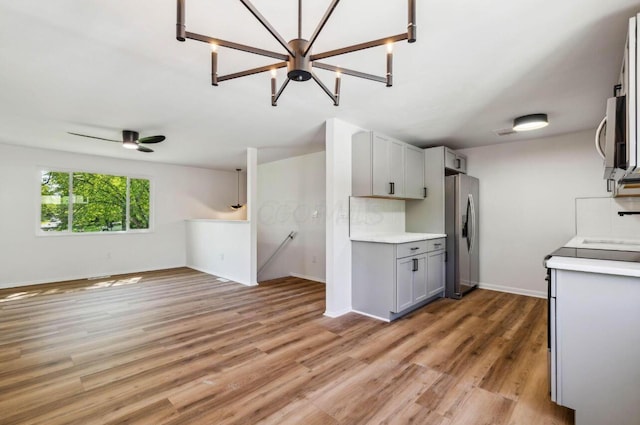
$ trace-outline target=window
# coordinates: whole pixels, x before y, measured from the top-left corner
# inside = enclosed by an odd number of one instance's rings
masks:
[[[45,232],[65,233],[118,232],[148,230],[150,226],[150,181],[146,179],[95,173],[79,172],[42,171],[41,180],[41,196],[40,229]]]

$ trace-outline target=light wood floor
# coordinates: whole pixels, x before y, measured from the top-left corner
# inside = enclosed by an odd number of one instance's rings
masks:
[[[0,291],[0,424],[126,424],[322,424],[419,424],[430,425],[573,424],[573,413],[550,402],[547,391],[546,344],[546,300],[476,289],[461,301],[440,300],[391,325],[351,313],[338,319],[323,318],[325,292],[324,285],[295,278],[282,279],[251,288],[229,282],[223,283],[210,276],[185,268],[135,275],[104,281],[84,281]]]

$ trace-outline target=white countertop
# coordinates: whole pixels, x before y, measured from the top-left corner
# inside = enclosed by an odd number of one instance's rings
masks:
[[[591,249],[623,251],[629,251],[640,252],[640,240],[636,239],[615,238],[603,237],[592,237],[576,236],[566,243],[564,247]]]
[[[369,234],[353,235],[349,238],[353,241],[368,242],[387,243],[394,244],[412,242],[424,240],[428,240],[442,238],[446,238],[445,234],[415,233],[375,233],[373,234]]]
[[[640,263],[620,261],[601,260],[580,258],[560,257],[555,256],[546,261],[547,268],[555,269],[596,273],[627,276],[640,277]]]

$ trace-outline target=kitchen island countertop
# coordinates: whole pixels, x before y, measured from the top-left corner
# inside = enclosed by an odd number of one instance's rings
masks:
[[[404,232],[402,233],[375,233],[369,234],[351,235],[350,239],[353,241],[384,243],[395,244],[420,241],[425,240],[437,239],[446,237],[446,234],[416,233],[410,233]]]

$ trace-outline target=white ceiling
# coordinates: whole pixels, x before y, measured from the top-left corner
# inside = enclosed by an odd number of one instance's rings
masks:
[[[394,49],[394,87],[346,76],[342,78],[341,105],[337,108],[314,82],[290,83],[275,108],[270,105],[270,74],[265,73],[221,83],[219,87],[210,86],[210,51],[206,44],[190,40],[181,43],[175,40],[176,0],[55,0],[0,0],[0,142],[108,156],[226,169],[243,166],[246,146],[258,147],[261,162],[324,149],[324,120],[334,117],[422,146],[444,143],[455,148],[478,146],[594,128],[600,119],[620,68],[628,18],[640,10],[638,0],[418,0],[418,40],[415,44],[397,43]],[[342,0],[317,41],[314,53],[406,32],[407,0]],[[238,0],[187,0],[187,30],[275,51],[284,51]],[[296,37],[297,0],[253,0],[254,4],[287,40]],[[121,149],[119,145],[67,135],[68,131],[118,139],[123,128],[141,131],[141,137],[163,133],[167,138],[152,155]],[[325,62],[383,76],[385,72],[385,46],[330,59]],[[497,137],[492,130],[509,127],[514,116],[547,111],[552,125],[534,134]],[[222,48],[219,52],[219,75],[278,61]],[[305,0],[304,5],[303,37],[308,38],[331,0]],[[333,75],[329,71],[316,70],[327,86],[333,87]],[[280,70],[278,76],[281,84],[286,71]]]

